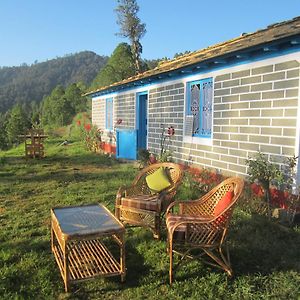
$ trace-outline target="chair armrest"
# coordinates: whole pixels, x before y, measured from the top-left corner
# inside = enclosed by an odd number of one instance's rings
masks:
[[[197,227],[201,227],[202,224],[206,228],[208,224],[214,221],[216,219],[212,216],[191,216],[181,215],[182,217],[174,224],[173,224],[170,232],[172,237],[177,227],[184,225],[185,225],[187,229],[189,225],[197,225]],[[179,215],[178,215],[176,216],[181,216]]]
[[[175,201],[168,206],[166,213],[167,213],[178,204],[179,208],[180,213],[183,213],[184,208],[189,207],[194,207],[201,211],[202,202],[203,202],[201,197],[200,199],[196,200],[177,201]]]
[[[119,205],[121,203],[121,199],[126,192],[126,186],[121,186],[118,190],[116,196],[116,203],[114,204]]]
[[[179,204],[181,202],[177,201],[172,202],[169,206],[168,206],[166,211],[166,215],[171,212],[169,211],[174,208],[173,207]]]

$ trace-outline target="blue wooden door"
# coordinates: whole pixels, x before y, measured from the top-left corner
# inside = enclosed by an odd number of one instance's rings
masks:
[[[116,131],[117,145],[117,149],[116,154],[117,158],[122,158],[136,160],[137,158],[137,137],[136,130],[126,130],[122,129],[124,130],[118,130]]]
[[[138,150],[141,149],[146,149],[147,145],[147,110],[148,96],[147,92],[137,93],[137,109],[136,114],[137,140]]]

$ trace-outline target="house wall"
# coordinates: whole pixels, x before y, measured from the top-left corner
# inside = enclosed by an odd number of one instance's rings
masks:
[[[122,123],[114,126],[117,128],[135,129],[135,93],[128,93],[130,94],[113,95],[113,115],[114,123],[115,125],[118,119],[122,119]],[[116,133],[112,132],[114,131],[106,130],[106,116],[105,118],[106,110],[106,98],[110,98],[111,96],[107,97],[97,97],[92,100],[92,123],[99,128],[103,130],[102,140],[110,143],[115,144],[115,139],[111,137]]]
[[[184,139],[184,128],[185,82],[152,89],[149,92],[149,132],[148,147],[151,151],[159,153],[160,143],[161,124],[174,127],[176,134],[172,139],[170,149],[178,160],[195,164],[219,170],[229,175],[246,174],[247,170],[245,160],[259,151],[266,153],[271,161],[282,164],[287,156],[298,154],[299,141],[297,135],[297,120],[299,101],[299,62],[294,60],[270,63],[257,67],[255,63],[251,67],[241,66],[232,70],[226,69],[216,75],[212,74],[203,74],[198,78],[214,77],[214,105],[213,136],[210,144],[197,142],[197,138]]]
[[[148,149],[156,154],[160,153],[160,138],[163,127],[174,126],[175,134],[171,139],[168,147],[176,161],[186,162],[213,169],[228,175],[244,175],[248,172],[244,161],[258,151],[266,153],[271,161],[281,164],[286,157],[299,154],[299,131],[300,125],[299,114],[299,54],[294,53],[273,58],[222,68],[204,73],[195,74],[191,76],[143,88],[114,96],[116,108],[115,120],[120,117],[123,121],[122,126],[131,129],[135,128],[135,95],[137,91],[148,90]],[[186,82],[202,79],[212,77],[214,81],[213,128],[212,138],[208,140],[185,136],[185,128]]]
[[[95,98],[93,99],[92,100],[92,123],[99,128],[104,129],[105,127],[105,99]]]
[[[135,105],[136,107],[135,100],[135,93],[128,93],[130,94],[126,94],[116,95],[114,103],[115,107],[115,111],[114,118],[115,122],[118,119],[122,119],[122,123],[117,126],[118,128],[135,129]]]

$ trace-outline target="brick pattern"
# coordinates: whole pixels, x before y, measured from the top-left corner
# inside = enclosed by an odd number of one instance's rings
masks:
[[[299,65],[298,61],[289,61],[281,63],[254,68],[248,70],[226,74],[215,77],[215,84],[213,142],[212,152],[219,153],[215,160],[211,160],[211,166],[215,168],[222,162],[222,169],[239,174],[246,174],[245,159],[254,155],[256,151],[261,151],[268,154],[270,160],[279,163],[283,162],[285,156],[295,154],[296,141],[295,137],[298,111]]]
[[[183,135],[184,106],[184,86],[183,82],[178,84],[173,84],[149,90],[148,103],[148,149],[154,153],[158,154],[160,150],[160,140],[163,129],[173,125],[175,133],[170,142],[166,141],[168,144],[168,149],[172,151],[175,157],[179,157],[181,151]]]
[[[174,127],[176,133],[170,144],[169,148],[177,161],[188,162],[218,170],[229,175],[247,174],[247,169],[245,163],[246,159],[259,151],[267,153],[271,161],[282,163],[285,157],[295,154],[295,138],[298,110],[299,64],[296,60],[282,63],[264,66],[220,75],[214,78],[214,115],[213,138],[212,146],[188,143],[183,142],[182,138],[184,118],[184,84],[171,85],[151,90],[149,96],[149,140],[148,147],[151,152],[159,153],[160,145],[161,124]]]
[[[117,127],[119,128],[134,129],[135,127],[135,96],[134,92],[129,94],[123,94],[115,97],[114,100],[114,124],[117,120],[118,119],[122,119],[122,123]]]
[[[92,123],[98,127],[99,128],[104,129],[105,127],[105,100],[103,99],[92,100]]]
[[[114,123],[115,125],[118,119],[122,119],[122,123],[116,126],[116,128],[121,128],[134,129],[135,123],[135,93],[121,95],[114,97],[113,102],[113,115]],[[105,130],[105,124],[106,120],[105,116],[106,108],[106,102],[104,97],[103,99],[93,100],[92,105],[92,123],[99,128],[104,129],[103,135],[102,137],[103,141],[110,142],[114,144],[116,142],[112,138],[112,134],[108,131]]]

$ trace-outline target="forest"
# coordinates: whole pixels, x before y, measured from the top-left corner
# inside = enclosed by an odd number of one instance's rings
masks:
[[[65,87],[73,83],[81,82],[88,86],[92,81],[102,67],[106,64],[108,57],[98,55],[90,51],[85,51],[79,53],[68,55],[43,62],[30,65],[23,64],[23,65],[16,67],[4,67],[0,68],[0,112],[4,113],[16,104],[27,104],[31,102],[40,103],[44,96],[48,96],[57,85],[61,85]]]

